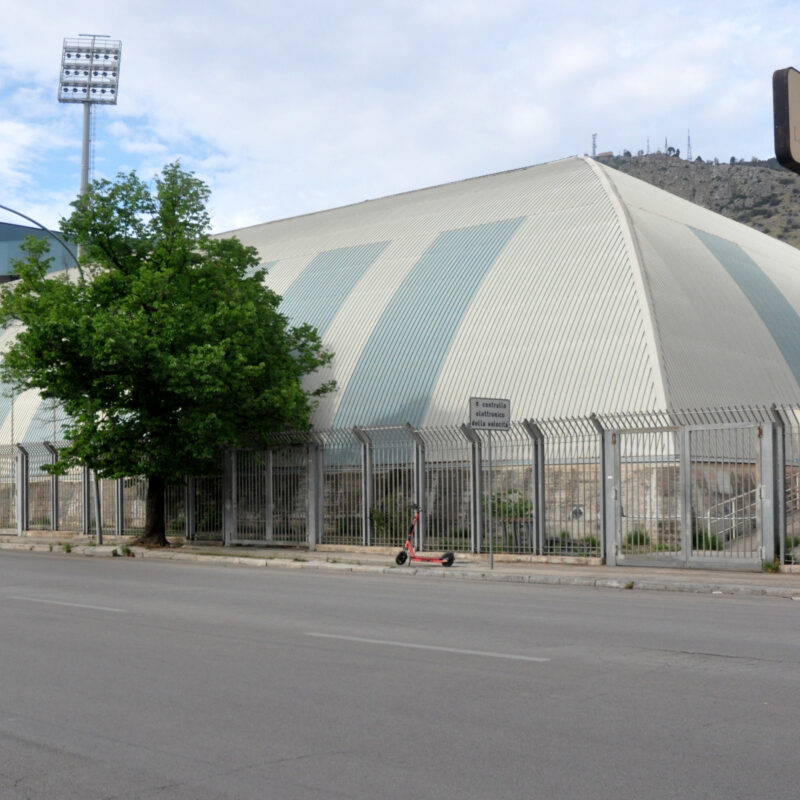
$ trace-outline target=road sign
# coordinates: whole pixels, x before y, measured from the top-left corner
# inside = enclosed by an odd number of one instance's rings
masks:
[[[472,397],[469,404],[470,412],[470,425],[473,429],[492,430],[510,430],[511,412],[510,400],[504,399],[480,398]]]
[[[800,72],[792,67],[775,71],[773,75],[773,93],[775,148],[776,156],[779,163],[791,170],[800,173]]]

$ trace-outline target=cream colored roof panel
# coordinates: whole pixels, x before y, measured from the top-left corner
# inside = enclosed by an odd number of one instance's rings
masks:
[[[633,230],[642,252],[642,274],[652,289],[652,318],[662,350],[663,367],[667,380],[668,403],[672,407],[792,402],[797,400],[800,375],[800,250],[625,175],[609,170],[631,217]]]

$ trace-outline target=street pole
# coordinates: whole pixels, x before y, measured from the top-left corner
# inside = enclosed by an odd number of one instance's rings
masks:
[[[79,192],[81,196],[85,195],[88,189],[89,175],[90,145],[91,115],[91,102],[87,101],[83,103],[82,153],[80,183],[80,188]]]
[[[94,508],[96,535],[96,545],[103,545],[102,525],[101,518],[100,484],[96,471],[93,471],[94,475]]]
[[[488,485],[488,494],[489,498],[488,511],[488,531],[489,541],[490,567],[493,571],[494,565],[493,524],[493,506],[492,483],[493,464],[492,459],[492,430],[488,429],[488,462],[489,466]]]

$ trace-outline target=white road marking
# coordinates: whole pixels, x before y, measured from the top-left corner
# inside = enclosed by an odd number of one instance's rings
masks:
[[[46,604],[69,607],[93,610],[105,611],[119,613],[126,613],[126,609],[84,604],[65,602],[25,596],[12,596],[8,599],[14,600]]]
[[[445,647],[388,640],[372,639],[351,636],[312,632],[307,632],[308,636],[378,645],[390,646],[467,655],[481,656],[485,657],[532,662],[550,662],[550,658],[528,656],[513,654]]]

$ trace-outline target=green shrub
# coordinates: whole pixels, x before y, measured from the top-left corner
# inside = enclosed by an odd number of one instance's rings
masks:
[[[693,549],[698,550],[708,550],[717,551],[723,549],[723,542],[714,534],[710,534],[701,528],[693,532],[692,543]]]
[[[215,508],[206,508],[199,516],[196,528],[198,533],[214,532],[221,531],[222,527],[222,513],[221,509]]]
[[[490,503],[488,498],[483,499],[485,513],[491,512],[493,519],[500,521],[501,520],[517,519],[531,516],[533,506],[531,501],[523,496],[518,490],[511,490],[494,494]]]
[[[646,530],[638,529],[633,529],[626,535],[625,543],[630,547],[637,547],[648,546],[650,543],[650,538],[649,534]]]
[[[471,539],[471,535],[468,527],[460,527],[451,529],[447,532],[440,544],[441,548],[445,549],[460,550],[468,550]]]
[[[546,541],[546,552],[553,554],[587,556],[600,554],[601,545],[600,540],[596,537],[591,535],[581,538],[573,538],[568,531],[562,530],[557,537],[549,537]]]
[[[413,511],[397,491],[385,496],[382,506],[374,506],[370,509],[369,516],[371,530],[374,541],[389,540],[393,538],[397,540],[404,538],[413,519]]]
[[[588,553],[599,553],[601,548],[600,540],[597,537],[589,535],[580,541],[580,546]]]
[[[551,553],[560,554],[570,554],[573,552],[572,539],[567,531],[561,531],[557,537],[548,537],[546,543],[547,551]]]

